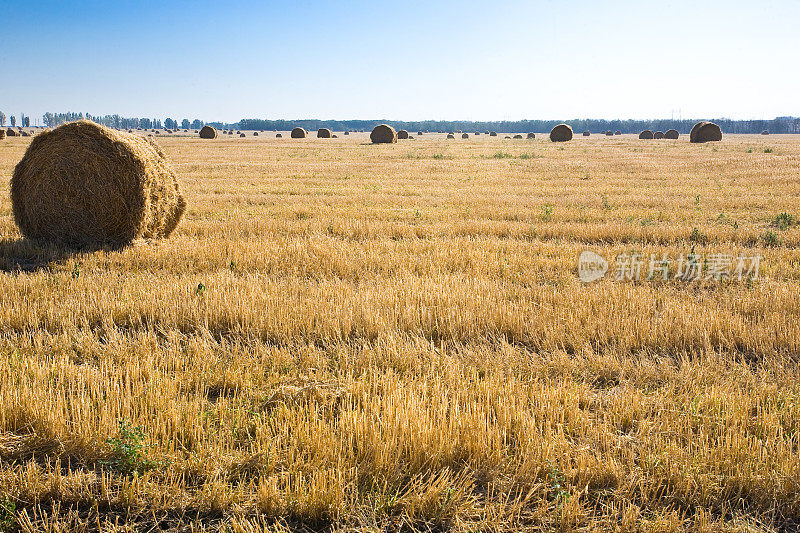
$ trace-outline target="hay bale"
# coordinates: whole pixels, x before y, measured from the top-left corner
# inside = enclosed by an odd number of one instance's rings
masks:
[[[6,131],[8,137],[13,137],[18,135],[18,134],[14,129],[10,128],[9,127]]]
[[[761,135],[769,135],[769,131],[767,130],[763,130],[761,133]]]
[[[11,183],[11,201],[15,220],[24,236],[33,240],[70,245],[126,245],[139,238],[157,238],[169,236],[178,223],[186,207],[175,173],[160,147],[151,140],[124,133],[87,121],[80,121],[66,124],[37,136],[14,171]]]
[[[614,132],[614,135],[620,135],[622,134],[620,130],[618,130]]]
[[[613,131],[609,130],[605,132],[605,135],[608,136],[613,136]]]
[[[203,139],[213,139],[217,138],[217,129],[210,125],[206,125],[202,127],[199,133],[199,137]]]
[[[664,139],[664,133],[661,131],[656,131],[654,134],[654,139]]]
[[[679,134],[677,130],[673,129],[669,129],[664,135],[664,138],[667,139],[675,140],[679,138]]]
[[[565,124],[559,124],[552,129],[550,133],[550,140],[553,142],[564,142],[572,140],[573,136],[573,130],[569,125]]]
[[[30,133],[26,131],[22,131],[21,134],[22,137],[30,137]]]
[[[507,135],[503,138],[506,139],[511,139],[511,137]]]
[[[535,139],[535,133],[531,132],[529,132],[526,137],[528,139]]]
[[[417,136],[422,136],[423,134],[423,132],[422,131],[418,131],[417,134]]]
[[[6,131],[2,129],[0,129],[0,140],[4,140],[6,136]]]
[[[469,138],[469,134],[465,133],[464,132],[461,136],[462,139],[467,139]]]
[[[446,137],[448,139],[455,139],[455,138],[454,134],[448,133]]]
[[[409,135],[408,131],[402,129],[398,131],[397,132],[397,138],[400,140],[404,139],[408,139]]]
[[[581,134],[585,137],[589,137],[591,134],[589,130],[586,130]]]
[[[335,133],[334,135],[333,133],[332,138],[338,138],[338,137]]]
[[[640,133],[638,138],[640,139],[644,139],[648,140],[654,138],[654,133],[650,130],[645,130]]]
[[[282,134],[281,133],[277,133],[276,136],[276,138],[282,138]]]
[[[307,131],[303,128],[299,127],[296,127],[291,131],[290,136],[292,138],[306,138],[307,134]]]
[[[259,132],[255,131],[257,132],[253,132],[253,136],[259,136]]]
[[[523,138],[521,134],[517,134],[512,137],[515,139],[521,139]]]
[[[491,131],[493,132],[489,132],[489,136],[496,137],[498,135],[497,132]]]
[[[345,135],[349,135],[349,131],[344,131],[343,135],[344,134]]]
[[[332,136],[332,131],[326,128],[319,128],[317,132],[317,138],[331,138]]]
[[[690,132],[690,143],[700,143],[716,141],[721,141],[722,137],[722,133],[720,128],[716,123],[705,121],[701,121],[694,125]]]
[[[474,132],[475,137],[476,136],[478,136],[481,134],[478,132]]]
[[[246,137],[246,134],[245,133],[241,133],[238,135],[242,138]]]
[[[371,142],[376,144],[381,143],[396,143],[398,138],[396,131],[390,126],[386,124],[380,124],[375,127],[370,134]]]

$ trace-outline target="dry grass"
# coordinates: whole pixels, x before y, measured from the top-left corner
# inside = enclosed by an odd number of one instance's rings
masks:
[[[775,136],[764,137],[727,135],[719,144],[641,143],[633,138],[582,137],[570,143],[550,143],[546,136],[524,143],[485,137],[449,144],[441,134],[426,135],[412,145],[371,145],[363,133],[333,142],[309,139],[289,144],[263,136],[245,144],[237,139],[164,138],[162,142],[193,202],[171,239],[124,250],[69,254],[20,241],[11,216],[7,181],[30,140],[17,137],[0,144],[0,199],[0,507],[0,524],[25,531],[189,529],[239,531],[309,529],[502,531],[506,530],[774,531],[795,529],[800,521],[800,229],[793,222],[800,213],[800,137]],[[575,272],[578,253],[587,247],[607,257],[626,251],[686,253],[694,246],[701,252],[762,254],[761,279],[748,282],[580,283]]]

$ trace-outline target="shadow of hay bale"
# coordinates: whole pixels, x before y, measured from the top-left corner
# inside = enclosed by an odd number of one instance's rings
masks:
[[[80,247],[66,247],[53,244],[38,243],[28,239],[7,239],[0,240],[0,271],[8,273],[27,273],[50,269],[54,265],[64,262],[79,254],[101,251],[108,252],[122,250],[124,246],[115,247],[108,245],[103,246],[93,245],[88,245]]]

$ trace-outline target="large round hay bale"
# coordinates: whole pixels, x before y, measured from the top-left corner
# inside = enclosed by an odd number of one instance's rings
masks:
[[[664,139],[665,134],[661,131],[656,131],[654,134],[654,139]]]
[[[654,133],[650,130],[645,130],[640,133],[638,138],[641,139],[645,139],[649,140],[654,138]]]
[[[581,134],[585,137],[587,137],[591,135],[590,131],[588,130],[586,130]]]
[[[690,132],[690,143],[701,143],[715,141],[720,141],[722,138],[722,133],[720,128],[716,123],[705,121],[701,121],[694,125]]]
[[[150,139],[124,134],[86,120],[67,124],[36,136],[14,171],[11,181],[11,200],[15,220],[24,236],[33,240],[72,245],[126,245],[136,239],[166,237],[174,230],[186,207],[175,173],[160,147]]]
[[[375,127],[370,134],[371,143],[396,143],[398,138],[396,131],[390,126],[386,124],[380,124]]]
[[[498,135],[497,132],[492,131],[488,133],[489,136],[496,137]]]
[[[18,134],[14,129],[10,128],[9,127],[6,131],[8,137],[13,137],[18,135]]]
[[[455,138],[454,134],[450,133],[448,133],[446,137],[448,139],[455,139]]]
[[[535,133],[531,132],[529,132],[526,137],[528,139],[535,139]]]
[[[675,140],[679,138],[679,134],[677,130],[674,129],[670,129],[665,132],[664,137],[666,139]]]
[[[400,140],[404,139],[408,139],[409,135],[408,131],[402,129],[398,131],[397,132],[397,138]]]
[[[559,124],[552,129],[550,133],[550,140],[553,142],[564,142],[572,140],[573,136],[573,130],[569,125],[565,124]]]
[[[291,131],[290,136],[292,138],[306,138],[307,134],[307,131],[303,128],[299,127],[296,127]]]
[[[332,133],[330,129],[324,128],[319,128],[317,134],[317,138],[330,138],[332,137]]]
[[[763,130],[761,133],[761,135],[769,135],[769,131],[767,130]]]
[[[467,139],[469,138],[469,134],[467,133],[462,133],[461,138],[463,139]]]

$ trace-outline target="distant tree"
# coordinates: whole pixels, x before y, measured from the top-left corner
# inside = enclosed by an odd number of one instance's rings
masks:
[[[203,123],[203,122],[198,119],[194,119],[191,125],[192,129],[198,129],[198,130],[202,128],[204,124]]]
[[[0,111],[0,126],[5,126],[6,117],[4,113]]]
[[[30,118],[31,117],[22,115],[22,126],[25,127],[30,127]]]
[[[164,122],[164,127],[167,129],[176,129],[177,125],[176,121],[170,118],[166,118]]]
[[[10,123],[12,127],[15,127],[16,125],[16,119],[14,115],[11,115],[10,118]]]
[[[181,125],[182,129],[189,129],[190,127],[190,121],[186,118],[182,120]]]

